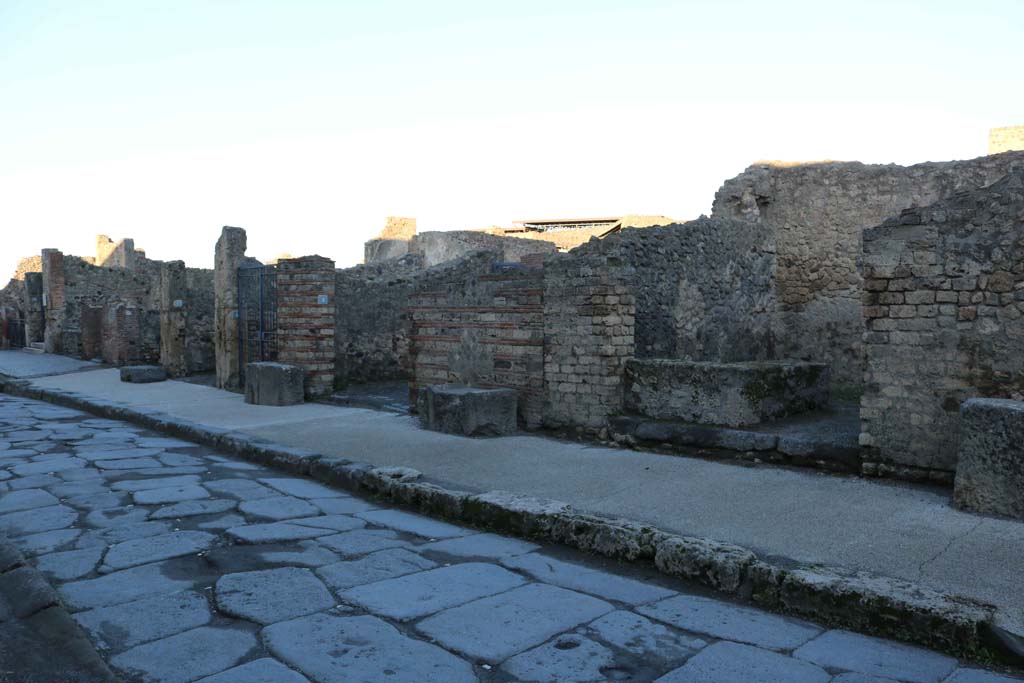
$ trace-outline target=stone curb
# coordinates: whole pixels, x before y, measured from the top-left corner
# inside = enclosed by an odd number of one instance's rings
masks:
[[[279,445],[235,431],[204,426],[156,411],[137,409],[123,403],[100,403],[73,392],[39,388],[26,381],[0,381],[0,390],[9,394],[44,401],[143,426],[361,494],[373,496],[438,517],[525,538],[553,542],[612,558],[651,563],[666,575],[685,579],[770,610],[809,618],[826,625],[918,644],[971,659],[995,657],[1019,666],[1024,664],[1023,634],[1005,624],[994,606],[929,589],[912,582],[818,566],[793,567],[762,558],[746,548],[703,538],[677,535],[625,519],[613,519],[580,513],[567,504],[498,490],[480,494],[450,489],[422,481],[419,471],[400,467],[381,467]]]
[[[59,649],[61,656],[53,671],[33,669],[34,674],[58,676],[60,680],[72,683],[79,681],[93,683],[120,683],[121,679],[114,674],[82,630],[63,605],[56,591],[42,573],[33,567],[7,538],[0,533],[0,595],[9,610],[9,620],[18,622],[30,639],[29,646],[40,648],[42,652]],[[18,664],[12,661],[5,663],[5,667]],[[19,638],[20,645],[27,644]]]

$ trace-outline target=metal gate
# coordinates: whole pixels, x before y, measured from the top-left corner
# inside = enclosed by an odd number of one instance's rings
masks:
[[[0,331],[6,339],[6,345],[10,348],[24,348],[27,344],[25,323],[23,319],[13,318],[0,319]]]
[[[278,350],[277,319],[277,277],[276,266],[251,265],[238,268],[239,358],[239,369],[241,384],[245,384],[245,365],[250,362],[277,360]]]

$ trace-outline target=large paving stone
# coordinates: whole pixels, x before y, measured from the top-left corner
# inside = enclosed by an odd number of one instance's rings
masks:
[[[442,522],[423,516],[397,510],[377,510],[361,513],[355,515],[370,523],[433,539],[452,538],[471,534],[475,531]]]
[[[65,498],[63,502],[66,504],[79,509],[92,511],[97,510],[108,510],[114,508],[124,507],[129,495],[120,493],[106,492],[107,493],[85,494]]]
[[[977,669],[972,669],[962,668],[955,671],[944,683],[1020,683],[1023,679],[1015,677],[1011,677],[995,673]]]
[[[79,512],[65,505],[53,505],[53,506],[21,511],[0,516],[0,532],[13,536],[30,534],[68,527],[77,521]]]
[[[75,529],[59,529],[15,538],[13,540],[23,554],[30,557],[41,554],[53,552],[79,537],[81,530]]]
[[[338,555],[327,549],[322,547],[314,539],[290,543],[259,545],[237,544],[211,550],[205,557],[217,570],[225,574],[286,566],[293,566],[314,568],[334,563],[341,559]]]
[[[243,628],[221,628],[204,626],[149,643],[135,647],[111,658],[110,664],[126,674],[137,676],[146,681],[158,681],[162,683],[187,683],[201,677],[220,672],[237,664],[251,651],[258,647],[259,643],[254,633]]]
[[[306,517],[319,514],[320,510],[303,499],[290,496],[275,496],[257,500],[245,501],[239,504],[239,510],[244,514],[261,519],[280,521],[298,517]]]
[[[243,500],[256,500],[280,495],[277,491],[252,480],[238,478],[240,479],[223,479],[204,482],[204,486],[210,490],[220,494],[227,495]]]
[[[94,464],[99,470],[127,470],[147,468],[162,468],[163,464],[159,461],[153,458],[147,458],[133,458],[117,460],[98,460]]]
[[[93,572],[102,557],[106,547],[98,546],[90,548],[52,553],[39,556],[36,561],[37,568],[56,580],[67,581],[79,578]]]
[[[654,658],[666,662],[681,661],[707,645],[706,641],[676,633],[660,624],[628,611],[616,611],[599,618],[587,626],[588,633],[606,642],[646,659]]]
[[[174,561],[145,565],[109,574],[98,578],[66,583],[58,587],[58,591],[66,604],[72,609],[87,609],[126,602],[148,596],[176,592],[188,589],[200,576],[193,576],[194,570],[190,570],[189,564]]]
[[[337,552],[344,557],[349,558],[365,555],[369,553],[392,548],[407,548],[412,546],[411,542],[401,539],[395,531],[388,529],[360,529],[352,531],[318,538],[317,542]]]
[[[365,521],[351,516],[343,515],[319,515],[321,516],[292,519],[288,521],[292,523],[307,526],[329,529],[338,532],[343,532],[361,529],[366,525]]]
[[[172,527],[169,522],[155,521],[149,521],[102,529],[91,530],[83,534],[75,544],[75,548],[84,548],[99,545],[111,545],[131,540],[150,537],[170,532]]]
[[[200,531],[177,531],[171,533],[127,541],[111,547],[104,558],[104,565],[100,571],[112,571],[195,553],[210,548],[218,538],[212,534]]]
[[[681,667],[657,679],[656,683],[779,683],[827,683],[831,677],[829,673],[817,666],[770,651],[746,645],[724,641],[710,646],[696,655]]]
[[[560,683],[590,683],[608,680],[603,670],[612,667],[615,661],[614,654],[607,648],[587,638],[574,634],[566,634],[550,642],[511,658],[502,665],[502,669],[520,681],[534,683],[547,683],[556,681]]]
[[[183,501],[210,498],[209,492],[200,485],[184,485],[137,491],[132,494],[135,503],[141,505],[148,505],[174,503]]]
[[[917,683],[935,683],[947,676],[956,668],[956,659],[934,652],[902,644],[840,630],[833,630],[825,633],[796,650],[792,655],[825,667],[853,671]]]
[[[308,539],[335,533],[333,530],[306,526],[284,522],[275,522],[266,524],[257,524],[238,526],[227,529],[226,534],[239,542],[256,544],[265,543],[273,543],[286,541]]]
[[[410,620],[483,597],[500,593],[523,584],[524,580],[519,576],[494,565],[481,563],[464,563],[408,575],[350,589],[341,594],[342,598],[358,605],[375,614],[398,620]]]
[[[15,475],[22,476],[26,476],[38,474],[50,474],[64,470],[80,468],[86,466],[86,460],[72,456],[64,456],[56,458],[49,458],[40,462],[34,462],[15,466],[10,469]]]
[[[195,683],[309,683],[308,679],[304,676],[271,658],[262,658],[199,680]]]
[[[34,475],[32,476],[9,480],[6,485],[12,490],[17,491],[29,489],[38,489],[55,485],[61,483],[62,480],[50,475]]]
[[[325,485],[307,479],[291,478],[261,478],[259,481],[286,495],[309,499],[341,497],[349,497],[345,494]]]
[[[226,614],[263,624],[269,624],[324,610],[334,606],[335,600],[320,580],[309,569],[287,567],[283,568],[230,574],[221,577],[216,583],[215,592],[218,609]]]
[[[451,683],[475,683],[477,679],[470,664],[434,645],[405,636],[392,626],[372,616],[347,617],[321,613],[266,627],[262,632],[264,643],[274,655],[302,672],[318,683],[345,683],[349,681],[387,681],[391,683],[421,683],[428,681]]]
[[[138,365],[134,366],[124,366],[119,369],[120,382],[133,383],[146,383],[161,382],[167,380],[167,373],[165,368],[161,366],[151,365]]]
[[[0,498],[0,515],[25,510],[56,505],[60,502],[57,498],[46,491],[39,489],[29,489],[11,492]]]
[[[200,481],[200,477],[195,475],[182,475],[180,476],[161,477],[145,479],[136,479],[119,481],[109,485],[112,490],[129,492],[133,493],[146,490],[174,487],[197,485]]]
[[[201,458],[185,454],[175,453],[163,453],[158,456],[158,460],[165,465],[172,467],[206,467],[207,463]]]
[[[434,562],[403,549],[391,549],[376,552],[359,559],[340,562],[324,566],[317,570],[318,575],[334,590],[339,591],[358,586],[433,568],[437,566]]]
[[[661,587],[559,560],[539,554],[529,554],[502,559],[502,564],[509,568],[521,570],[541,581],[592,594],[607,599],[635,605],[651,602],[677,594],[675,592]]]
[[[199,500],[185,501],[160,508],[148,514],[150,519],[173,519],[221,513],[234,509],[237,505],[237,501],[224,499],[215,499],[211,500]]]
[[[126,448],[114,446],[110,444],[106,444],[93,447],[76,449],[77,454],[84,459],[94,462],[110,460],[118,460],[131,459],[154,456],[162,453],[162,449],[154,448],[145,449],[143,448]]]
[[[349,497],[336,497],[332,498],[312,498],[308,501],[317,506],[320,510],[326,514],[350,514],[378,509],[380,506],[368,502],[357,498]]]
[[[525,554],[540,549],[538,545],[516,539],[488,533],[480,533],[467,536],[444,540],[426,544],[420,547],[420,551],[431,551],[458,557],[497,559]]]
[[[168,449],[193,448],[198,445],[191,442],[173,438],[161,437],[141,437],[134,442],[140,447]]]
[[[113,606],[102,607],[78,613],[73,617],[90,635],[92,640],[100,649],[118,651],[140,644],[186,631],[206,624],[214,617],[206,598],[197,592],[186,591],[177,593],[146,598]]]
[[[682,629],[715,637],[751,644],[770,649],[787,650],[795,648],[821,633],[820,629],[808,623],[769,614],[756,609],[738,606],[723,601],[695,596],[682,595],[653,604],[639,607],[637,611],[652,618]]]
[[[146,508],[130,507],[117,507],[93,511],[86,515],[85,522],[88,526],[100,528],[107,528],[142,522],[146,520],[150,513]]]
[[[548,585],[530,584],[501,594],[485,598],[456,607],[427,618],[417,625],[417,630],[445,646],[475,659],[496,663],[541,643],[555,635],[592,620],[615,609],[610,604],[587,595]]]

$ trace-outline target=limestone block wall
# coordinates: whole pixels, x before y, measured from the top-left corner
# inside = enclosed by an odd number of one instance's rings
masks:
[[[242,378],[239,371],[239,359],[238,337],[239,333],[238,288],[237,270],[246,257],[247,237],[243,228],[224,226],[215,247],[214,288],[214,347],[217,388],[236,389],[242,387]]]
[[[569,253],[546,257],[545,263],[544,290],[544,425],[550,427],[578,427],[590,430],[602,429],[610,415],[621,412],[623,403],[623,371],[626,360],[634,355],[636,308],[635,298],[630,283],[632,275],[630,265],[623,261],[614,241],[603,240],[589,243]]]
[[[279,341],[278,362],[297,365],[304,369],[306,395],[312,397],[328,395],[333,391],[334,381],[336,315],[335,292],[335,261],[314,255],[297,258],[280,260],[277,265],[277,332]]]
[[[520,265],[498,264],[501,255],[495,252],[478,252],[453,263],[427,270],[419,277],[409,298],[409,338],[410,397],[414,405],[420,386],[441,383],[458,383],[487,388],[511,388],[517,390],[519,417],[528,428],[541,427],[544,405],[544,272],[542,259],[526,259]]]
[[[957,194],[924,208],[911,209],[864,233],[863,259],[865,378],[861,407],[861,440],[867,461],[875,462],[874,469],[898,468],[948,481],[956,467],[960,404],[970,397],[1024,399],[1024,166],[988,188]]]
[[[429,267],[452,261],[477,251],[484,250],[498,252],[498,261],[509,262],[519,262],[526,256],[533,254],[556,253],[558,249],[554,244],[538,240],[505,237],[474,231],[435,231],[417,234],[409,242],[408,248],[410,254],[421,256],[425,266]]]
[[[214,369],[214,278],[212,270],[206,269],[187,268],[181,260],[161,264],[159,301],[160,339],[160,363],[173,378]]]
[[[422,258],[415,256],[407,256],[384,264],[371,263],[335,271],[336,295],[335,373],[337,382],[341,385],[374,381],[407,379],[408,339],[407,307],[418,276],[423,273]]]
[[[778,303],[775,327],[786,333],[776,338],[775,356],[830,363],[836,383],[858,385],[862,382],[863,355],[860,312],[861,276],[858,267],[863,231],[908,207],[925,206],[960,191],[984,187],[998,181],[1015,165],[1024,163],[1022,151],[970,160],[919,164],[906,167],[894,165],[868,165],[856,162],[830,162],[791,164],[768,162],[753,165],[738,176],[725,182],[716,194],[712,215],[769,224],[776,230],[777,268],[775,292]]]

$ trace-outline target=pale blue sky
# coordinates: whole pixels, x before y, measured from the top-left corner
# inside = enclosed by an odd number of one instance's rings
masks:
[[[759,158],[802,160],[828,158],[901,163],[980,156],[990,126],[1024,124],[1024,1],[818,2],[555,2],[196,2],[0,0],[0,280],[18,257],[49,247],[90,254],[96,232],[131,237],[153,257],[209,266],[221,224],[241,225],[249,231],[250,253],[260,257],[318,252],[346,265],[359,261],[362,242],[377,233],[388,214],[417,216],[421,230],[482,227],[524,217],[658,213],[686,219],[708,211],[719,184]]]

